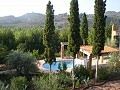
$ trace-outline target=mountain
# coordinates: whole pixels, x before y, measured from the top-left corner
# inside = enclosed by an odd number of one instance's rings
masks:
[[[0,26],[4,26],[7,27],[5,26],[14,27],[27,27],[40,26],[44,26],[45,15],[44,14],[36,13],[29,13],[25,14],[19,17],[15,17],[11,15],[11,16],[0,17]],[[108,11],[104,14],[107,16],[106,23],[108,26],[111,21],[117,24],[120,29],[120,12],[110,11]],[[56,28],[58,28],[67,27],[68,25],[68,20],[67,22],[68,14],[66,13],[61,14],[55,15],[55,20],[54,18]],[[89,27],[92,27],[94,15],[92,14],[88,14],[87,16]],[[82,14],[80,14],[80,19],[82,18]]]
[[[39,26],[39,25],[43,26],[44,24],[45,15],[37,13],[28,13],[24,15],[19,17],[10,16],[0,17],[0,26],[5,26],[18,27],[26,27]]]

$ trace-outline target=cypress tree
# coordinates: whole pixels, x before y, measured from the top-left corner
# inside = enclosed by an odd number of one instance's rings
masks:
[[[70,27],[69,29],[68,42],[68,49],[70,53],[71,55],[72,53],[73,59],[73,88],[75,88],[74,81],[74,60],[76,55],[79,51],[80,47],[80,26],[79,11],[78,4],[78,0],[72,0],[70,4],[70,15],[68,19]]]
[[[111,21],[109,25],[109,26],[106,27],[105,32],[105,36],[106,40],[109,39],[110,41],[111,37],[112,29],[113,22]]]
[[[93,43],[92,54],[96,56],[97,56],[96,72],[95,76],[96,80],[97,80],[98,77],[97,76],[98,63],[99,57],[101,54],[101,50],[104,50],[105,38],[105,22],[106,24],[105,20],[106,22],[106,16],[104,15],[106,8],[105,9],[106,4],[106,0],[105,1],[103,0],[95,0],[94,13],[94,22],[93,26],[94,30],[94,38]]]
[[[55,44],[55,39],[54,35],[55,37],[55,32],[54,19],[54,15],[53,4],[52,6],[50,0],[47,5],[46,11],[46,15],[45,24],[43,35],[43,43],[45,47],[44,55],[45,59],[45,62],[48,63],[49,63],[50,67],[50,73],[51,71],[51,67],[52,63],[56,60],[55,55],[55,46],[54,48]]]
[[[85,45],[87,43],[88,33],[88,23],[87,18],[85,13],[84,12],[82,19],[81,27],[80,31],[80,35],[83,41],[83,45]]]

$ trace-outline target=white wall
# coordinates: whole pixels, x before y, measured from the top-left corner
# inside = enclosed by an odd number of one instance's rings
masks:
[[[75,65],[85,65],[83,66],[87,67],[88,61],[89,60],[85,60],[76,58],[74,61],[75,63]]]

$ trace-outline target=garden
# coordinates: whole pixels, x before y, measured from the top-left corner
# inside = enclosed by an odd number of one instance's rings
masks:
[[[48,2],[46,10],[46,16],[44,28],[40,26],[38,27],[32,27],[28,28],[24,27],[19,28],[9,27],[0,27],[0,90],[72,90],[85,90],[95,86],[101,86],[110,81],[114,81],[120,80],[120,57],[119,53],[114,53],[110,54],[110,58],[109,60],[110,66],[106,67],[99,67],[99,56],[101,56],[101,51],[104,49],[105,43],[108,38],[111,39],[106,35],[110,32],[105,30],[105,24],[106,16],[104,15],[106,8],[105,9],[106,4],[106,0],[105,1],[101,0],[95,0],[95,12],[94,19],[93,28],[91,28],[91,31],[88,31],[88,27],[87,18],[86,14],[84,13],[82,18],[82,22],[80,24],[79,11],[78,4],[78,0],[71,0],[70,7],[70,14],[68,18],[69,26],[69,28],[67,27],[60,30],[56,29],[54,25],[54,13],[53,6],[50,1]],[[97,58],[96,70],[91,70],[82,65],[80,65],[74,66],[74,60],[80,49],[80,45],[87,45],[89,44],[93,46],[92,51],[92,55]],[[72,72],[66,72],[66,63],[60,64],[58,65],[58,69],[59,69],[57,73],[55,73],[51,70],[51,66],[53,62],[56,62],[56,57],[61,55],[60,54],[60,42],[68,42],[68,47],[66,48],[70,52],[70,56],[74,57],[73,58],[73,68]],[[38,68],[38,62],[39,60],[43,60],[50,65],[50,71],[45,73]],[[66,50],[66,57],[67,55],[68,54]],[[112,28],[112,26],[109,27]]]

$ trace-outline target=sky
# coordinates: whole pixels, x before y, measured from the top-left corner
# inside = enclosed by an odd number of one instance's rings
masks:
[[[17,17],[27,13],[32,13],[32,12],[45,14],[46,10],[46,6],[49,0],[0,0],[0,16],[4,16],[13,15]],[[70,1],[72,0],[51,0],[51,2],[53,5],[53,7],[55,11],[55,13],[54,11],[55,15],[64,13],[68,13],[69,15]],[[79,13],[84,13],[84,12],[88,14],[93,14],[94,12],[94,0],[78,0],[79,4]],[[120,1],[120,0],[107,0],[106,12],[107,11],[116,11],[116,12],[120,11],[120,5],[119,7]]]

